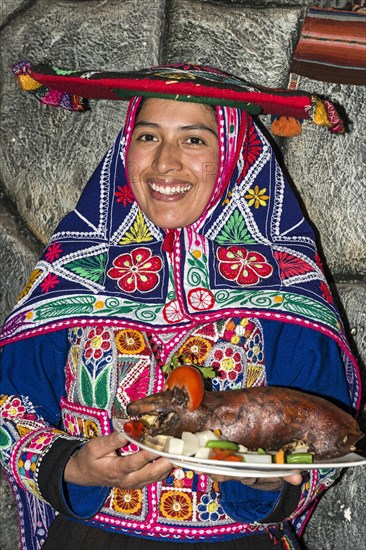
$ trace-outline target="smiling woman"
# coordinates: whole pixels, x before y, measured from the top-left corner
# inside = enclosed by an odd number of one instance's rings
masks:
[[[172,100],[151,99],[144,100],[137,116],[127,156],[127,164],[130,184],[140,208],[155,225],[169,229],[188,226],[197,220],[204,211],[212,194],[218,171],[218,135],[217,122],[212,109],[204,105],[192,103],[178,103]]]
[[[313,108],[312,98],[297,93],[248,87],[237,78],[206,67],[183,65],[149,69],[122,79],[130,98],[125,126],[87,184],[75,210],[61,221],[3,330],[4,349],[1,357],[0,436],[2,459],[17,498],[25,550],[75,550],[144,550],[241,550],[298,549],[297,536],[320,493],[338,476],[338,470],[311,470],[308,476],[260,479],[209,476],[168,462],[167,458],[139,448],[113,429],[113,418],[128,420],[128,411],[139,407],[139,399],[159,400],[165,384],[178,386],[165,409],[177,409],[176,397],[189,387],[188,407],[219,422],[218,429],[235,426],[239,415],[234,397],[253,391],[252,386],[287,386],[331,400],[347,410],[357,406],[359,391],[355,365],[323,272],[311,230],[280,167],[269,140],[247,111],[256,112],[263,105],[275,114],[309,115]],[[259,388],[256,422],[243,413],[242,421],[250,433],[256,433],[275,416],[261,404],[270,401],[266,388]],[[79,78],[81,90],[103,90],[102,79],[89,72]],[[205,399],[214,404],[220,393],[228,407],[205,409]],[[44,102],[61,96],[41,89],[38,94]],[[105,80],[115,94],[118,78],[115,73]],[[202,374],[207,390],[202,402]],[[296,423],[291,421],[292,434],[298,435]],[[61,71],[63,90],[68,77]],[[198,103],[189,101],[199,91]],[[279,418],[279,431],[287,423]],[[79,81],[72,72],[71,83]],[[261,440],[265,447],[269,436]]]

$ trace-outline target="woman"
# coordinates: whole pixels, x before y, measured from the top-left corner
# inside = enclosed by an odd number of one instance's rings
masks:
[[[128,402],[163,389],[164,373],[170,370],[176,356],[195,362],[203,374],[211,377],[213,391],[268,384],[292,387],[324,396],[348,410],[354,406],[357,384],[354,368],[322,270],[309,225],[305,221],[266,138],[245,110],[152,97],[142,100],[140,95],[130,101],[125,127],[87,185],[75,210],[61,222],[5,328],[1,375],[3,430],[3,460],[19,503],[23,544],[28,549],[44,543],[45,549],[68,548],[173,548],[247,548],[297,547],[291,525],[299,533],[316,496],[338,476],[337,470],[313,472],[281,479],[216,479],[180,468],[173,468],[169,461],[146,451],[140,451],[110,427],[113,416],[125,417]],[[210,69],[186,67],[161,68],[170,80],[203,76],[228,83],[230,77]],[[60,512],[51,525],[47,539],[45,533],[56,512]]]

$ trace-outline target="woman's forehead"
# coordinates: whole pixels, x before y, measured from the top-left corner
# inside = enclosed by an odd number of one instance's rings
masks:
[[[210,121],[216,123],[216,113],[215,108],[209,105],[200,103],[178,101],[170,99],[154,98],[142,98],[136,113],[135,121],[138,121],[145,117],[156,118],[155,123],[160,118],[168,117],[179,120],[183,118],[201,120],[206,122]]]

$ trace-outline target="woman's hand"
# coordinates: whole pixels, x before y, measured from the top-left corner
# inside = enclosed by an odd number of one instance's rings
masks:
[[[66,465],[64,473],[64,481],[86,486],[102,486],[117,487],[127,489],[138,489],[163,479],[172,471],[172,466],[167,459],[157,457],[153,452],[142,451],[126,456],[119,456],[116,451],[129,443],[126,439],[116,431],[109,435],[97,437],[90,440],[72,455]]]
[[[282,478],[273,477],[269,478],[244,478],[232,477],[215,475],[209,476],[213,479],[218,482],[230,481],[231,480],[239,481],[245,485],[252,486],[256,489],[263,490],[279,490],[281,487],[284,481],[296,486],[302,484],[302,477],[300,473],[296,473]]]

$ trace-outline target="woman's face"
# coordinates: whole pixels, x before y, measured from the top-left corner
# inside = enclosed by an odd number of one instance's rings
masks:
[[[187,226],[197,220],[204,210],[211,196],[215,184],[218,167],[218,134],[216,118],[212,109],[201,104],[179,102],[172,100],[150,98],[144,101],[136,120],[127,156],[127,167],[130,183],[136,199],[141,209],[154,224],[163,228],[170,229]]]

